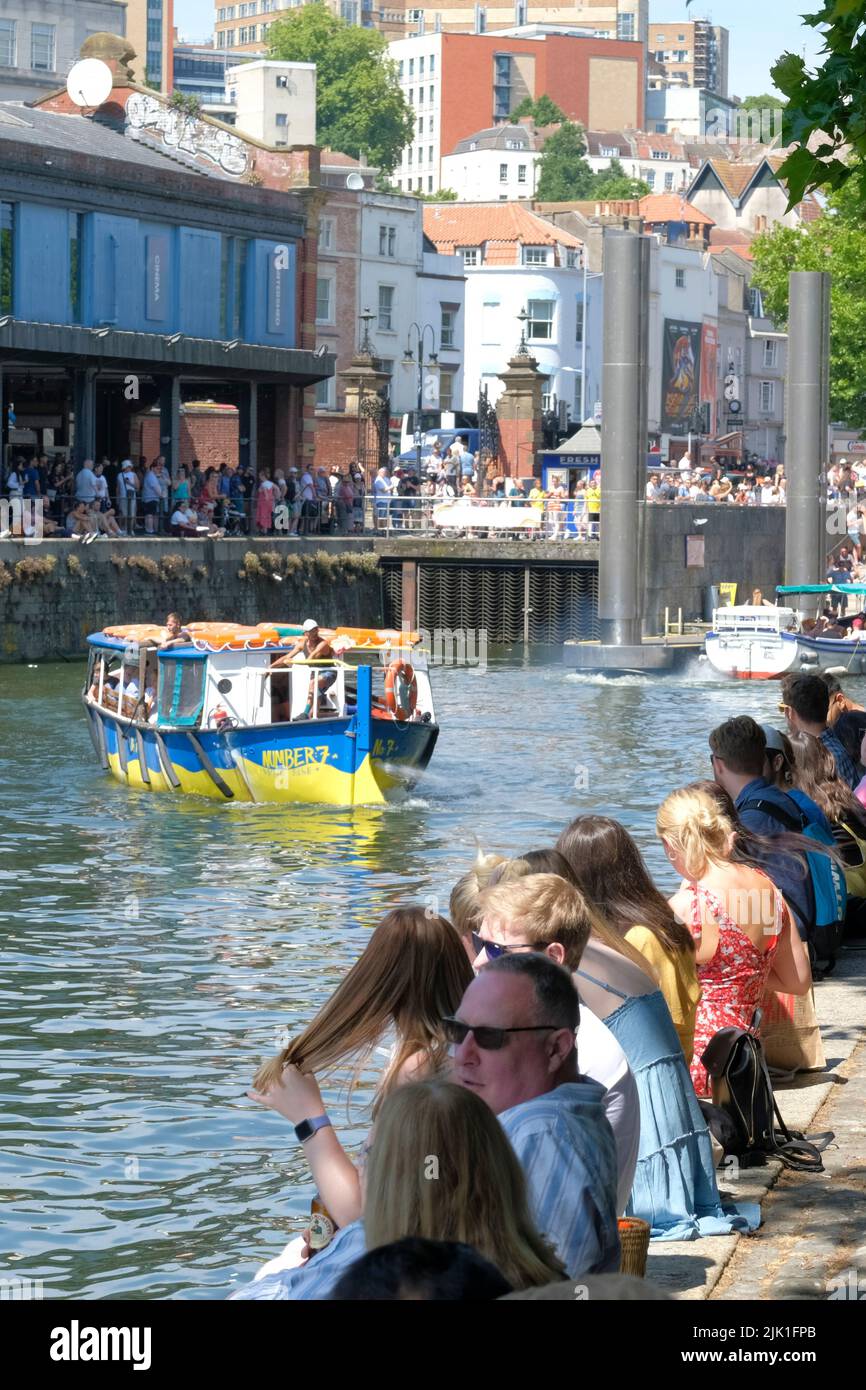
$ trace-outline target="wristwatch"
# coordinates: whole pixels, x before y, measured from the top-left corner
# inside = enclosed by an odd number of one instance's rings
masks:
[[[295,1132],[298,1142],[302,1143],[310,1138],[321,1129],[328,1126],[332,1123],[327,1115],[324,1114],[317,1117],[303,1120],[299,1125],[295,1126]]]

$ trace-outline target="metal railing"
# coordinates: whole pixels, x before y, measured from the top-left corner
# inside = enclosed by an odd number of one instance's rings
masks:
[[[373,498],[373,520],[376,533],[394,536],[413,534],[437,535],[447,539],[461,536],[483,539],[568,540],[597,540],[599,535],[599,512],[589,512],[583,502],[572,499],[541,499],[530,501],[526,496],[504,496],[443,498],[417,497]]]

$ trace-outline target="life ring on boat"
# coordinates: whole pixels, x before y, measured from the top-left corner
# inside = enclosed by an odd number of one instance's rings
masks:
[[[385,702],[388,710],[397,721],[404,722],[411,718],[416,709],[418,694],[417,679],[412,666],[401,659],[392,662],[387,668],[385,678]]]

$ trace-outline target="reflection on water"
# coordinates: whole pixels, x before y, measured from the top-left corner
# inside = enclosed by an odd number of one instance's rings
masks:
[[[298,1030],[338,982],[384,911],[414,899],[440,906],[479,845],[513,852],[550,843],[573,814],[589,810],[621,816],[643,844],[661,884],[672,882],[652,831],[657,803],[671,787],[709,773],[706,732],[730,713],[776,719],[777,687],[721,684],[697,663],[682,676],[655,680],[574,677],[557,665],[529,666],[505,658],[485,670],[439,671],[434,684],[443,731],[431,766],[411,801],[400,808],[330,809],[232,805],[128,792],[98,770],[77,698],[83,667],[0,668],[0,1105],[0,1179],[4,1204],[0,1272],[43,1279],[47,1297],[221,1297],[280,1247],[310,1208],[309,1174],[288,1125],[244,1099],[257,1061],[279,1048],[281,1030]],[[349,1141],[361,1139],[370,1091],[366,1077],[347,1110],[341,1085],[325,1093]]]

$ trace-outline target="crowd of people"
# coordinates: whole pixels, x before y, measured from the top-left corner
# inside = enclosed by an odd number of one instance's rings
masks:
[[[410,905],[388,912],[331,998],[281,1053],[258,1068],[249,1096],[293,1125],[318,1191],[309,1228],[231,1297],[244,1300],[416,1298],[574,1297],[575,1280],[607,1297],[654,1297],[652,1289],[620,1275],[620,1229],[628,1219],[647,1222],[653,1241],[682,1240],[756,1229],[759,1209],[722,1200],[716,1178],[722,1151],[709,1130],[711,1084],[704,1058],[710,1040],[724,1027],[750,1028],[756,1010],[770,993],[807,997],[832,953],[821,938],[817,862],[849,877],[844,930],[859,931],[866,869],[850,866],[846,849],[866,846],[866,713],[829,678],[797,674],[781,687],[786,732],[742,717],[727,720],[708,737],[713,777],[673,791],[658,809],[655,831],[681,885],[669,898],[656,886],[628,829],[607,815],[578,815],[552,845],[510,857],[480,852],[450,892],[449,915]],[[348,1155],[325,1108],[318,1079],[342,1067],[372,1065],[379,1070],[368,1137],[359,1156]]]

